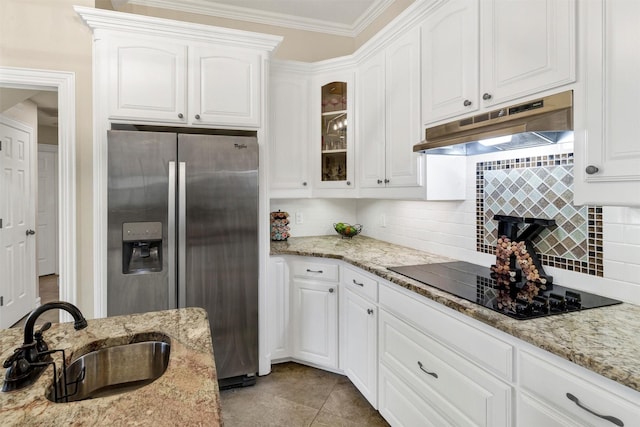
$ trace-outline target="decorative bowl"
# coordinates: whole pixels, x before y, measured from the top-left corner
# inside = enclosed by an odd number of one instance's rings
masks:
[[[355,236],[360,233],[362,229],[362,225],[358,224],[352,225],[345,223],[337,223],[333,224],[335,231],[339,234],[344,238],[351,238]]]

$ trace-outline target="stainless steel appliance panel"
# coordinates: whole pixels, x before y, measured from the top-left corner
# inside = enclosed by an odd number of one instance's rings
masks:
[[[176,134],[153,132],[108,131],[108,205],[107,314],[110,316],[160,310],[172,308],[170,301],[175,301],[175,296],[170,295],[169,288],[175,289],[174,279],[169,276],[170,264],[171,260],[169,246],[171,239],[168,232],[169,194],[169,163],[176,160]],[[123,236],[123,223],[143,223],[161,222],[162,226],[162,243],[159,247],[162,253],[162,271],[148,271],[124,275],[123,266],[127,248]],[[144,237],[140,237],[140,241],[144,242]],[[133,251],[134,246],[127,247]]]
[[[195,306],[204,308],[208,311],[219,379],[223,379],[257,372],[258,367],[258,146],[256,138],[248,137],[181,134],[178,136],[179,176],[184,175],[185,181],[178,184],[178,199],[186,201],[184,211],[178,208],[179,229],[185,229],[184,240],[178,247],[178,259],[185,260],[178,268],[179,285],[178,300],[179,306]]]

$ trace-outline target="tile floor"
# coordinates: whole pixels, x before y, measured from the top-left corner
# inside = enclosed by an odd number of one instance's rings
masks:
[[[58,281],[59,275],[50,275],[39,277],[39,295],[41,299],[41,305],[47,302],[59,300],[59,290]],[[59,322],[59,310],[49,310],[41,315],[37,320],[36,325],[42,324],[46,322],[56,323]],[[21,320],[12,326],[12,328],[20,327],[24,326],[28,313]]]
[[[386,422],[345,376],[328,372],[291,362],[273,365],[271,374],[257,378],[256,385],[248,387],[225,390],[221,391],[222,414],[225,427],[260,427],[264,426],[293,427],[352,427],[365,426],[369,427],[388,426]]]

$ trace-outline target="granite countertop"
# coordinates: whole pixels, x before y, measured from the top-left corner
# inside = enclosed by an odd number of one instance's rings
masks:
[[[315,236],[311,237],[294,237],[282,242],[271,242],[271,255],[294,255],[332,258],[342,260],[484,323],[584,367],[635,390],[640,392],[640,358],[637,353],[640,346],[640,306],[625,303],[612,306],[528,320],[516,320],[473,303],[388,270],[387,267],[452,261],[452,259],[362,236],[351,239],[342,239],[338,236]],[[568,288],[572,284],[562,283]]]
[[[69,360],[76,358],[93,349],[128,343],[141,336],[157,337],[158,333],[169,337],[171,346],[168,368],[163,375],[150,384],[130,392],[69,403],[52,403],[45,396],[53,380],[53,371],[49,367],[31,387],[11,392],[0,392],[0,423],[4,426],[43,426],[64,425],[69,426],[126,425],[151,426],[166,425],[215,426],[221,424],[221,417],[218,386],[208,320],[205,310],[197,308],[182,309],[90,320],[86,329],[75,331],[72,323],[54,324],[43,336],[51,349],[64,349]],[[0,360],[4,361],[23,342],[23,328],[0,330]],[[4,381],[5,370],[1,369],[0,381]]]

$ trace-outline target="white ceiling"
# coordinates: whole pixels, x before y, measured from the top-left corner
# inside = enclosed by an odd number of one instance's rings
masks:
[[[239,20],[346,36],[354,37],[358,34],[388,7],[395,0],[111,0],[115,10],[125,3],[183,11]]]

